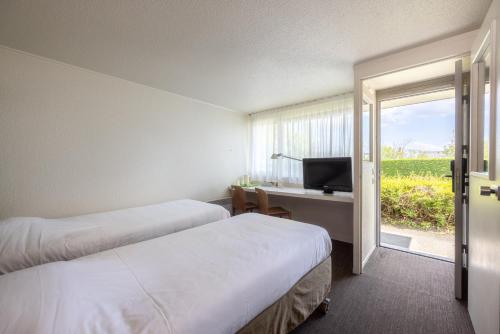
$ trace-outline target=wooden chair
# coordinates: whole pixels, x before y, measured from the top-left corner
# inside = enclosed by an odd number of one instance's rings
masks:
[[[260,213],[267,215],[279,217],[286,217],[291,220],[291,212],[281,207],[269,207],[268,195],[264,190],[257,188],[255,188],[255,189],[257,196],[257,200],[258,206]]]
[[[231,187],[232,201],[232,208],[233,214],[234,216],[237,212],[240,213],[252,212],[253,210],[257,208],[256,204],[251,202],[247,202],[245,190],[242,187],[234,185]]]

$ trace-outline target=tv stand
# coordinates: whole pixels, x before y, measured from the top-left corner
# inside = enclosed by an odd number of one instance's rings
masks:
[[[323,189],[323,193],[326,194],[333,194],[334,192],[333,188],[326,186],[324,186]]]

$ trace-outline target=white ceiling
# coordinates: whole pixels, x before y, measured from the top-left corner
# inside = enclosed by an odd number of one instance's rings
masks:
[[[250,0],[143,0],[47,0],[43,1],[23,0],[1,0],[0,5],[0,44],[169,91],[239,111],[251,112],[294,103],[352,90],[352,65],[356,62],[395,50],[477,28],[486,12],[491,0]]]

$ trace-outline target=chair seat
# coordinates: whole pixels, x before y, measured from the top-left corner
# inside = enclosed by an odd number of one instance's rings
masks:
[[[246,202],[245,205],[245,209],[248,210],[254,209],[257,208],[257,204],[250,202]]]
[[[258,207],[255,203],[249,202],[245,202],[245,209],[242,211],[241,209],[237,209],[233,207],[233,214],[242,213],[251,212]]]
[[[259,188],[255,188],[255,193],[256,191],[258,205],[260,213],[272,216],[274,216],[282,218],[286,216],[288,219],[292,219],[291,214],[291,212],[281,207],[269,207],[269,202],[267,193],[263,190]]]
[[[232,208],[232,214],[234,215],[238,213],[243,213],[250,212],[257,208],[257,204],[247,201],[245,191],[241,186],[234,185],[231,186]]]
[[[268,214],[272,216],[287,216],[291,218],[291,212],[281,207],[270,207],[268,210]]]

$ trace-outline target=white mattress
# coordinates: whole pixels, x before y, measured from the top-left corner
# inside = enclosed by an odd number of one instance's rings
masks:
[[[193,200],[185,199],[160,204],[81,216],[58,219],[47,219],[30,217],[20,218],[10,218],[0,222],[0,274],[54,261],[73,259],[105,250],[162,236],[175,232],[228,218],[231,214],[221,206]]]
[[[322,227],[256,214],[245,214],[185,231],[65,262],[57,262],[34,267],[0,276],[0,333],[184,333],[233,333],[237,331],[281,297],[301,278],[330,255],[331,243],[328,233]]]

